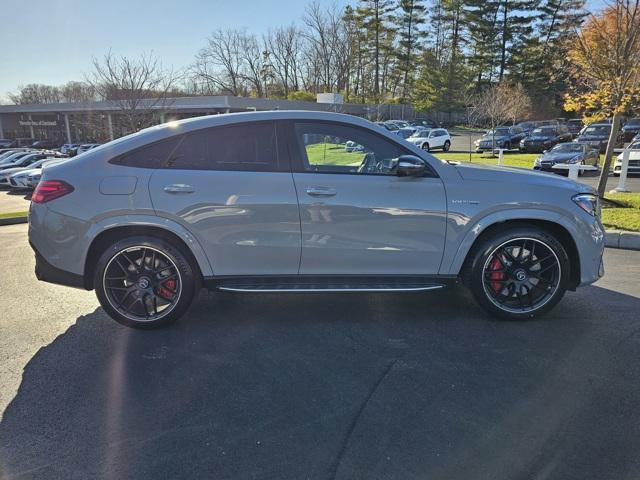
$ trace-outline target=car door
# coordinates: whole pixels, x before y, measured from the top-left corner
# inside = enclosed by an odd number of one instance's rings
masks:
[[[443,146],[444,142],[444,137],[442,134],[442,130],[438,129],[431,131],[429,137],[429,142],[430,148],[439,148]]]
[[[205,250],[216,275],[262,275],[297,274],[300,260],[300,225],[297,199],[287,154],[282,154],[274,122],[250,122],[235,125],[215,127],[186,134],[177,143],[164,149],[170,152],[164,167],[156,170],[151,177],[149,187],[154,208],[158,215],[177,221],[190,230]]]
[[[411,152],[399,144],[366,128],[335,122],[313,121],[301,121],[290,124],[290,150],[292,157],[293,174],[299,201],[302,239],[300,274],[307,275],[430,275],[438,272],[443,253],[446,224],[446,198],[442,181],[431,168],[423,177],[399,177],[394,173],[398,157]],[[348,140],[364,147],[359,151],[346,153],[343,146]]]

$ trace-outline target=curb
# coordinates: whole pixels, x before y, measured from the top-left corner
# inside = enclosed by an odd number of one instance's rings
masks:
[[[616,230],[605,230],[605,246],[611,248],[615,248],[633,250],[640,250],[640,233]]]
[[[0,219],[0,226],[17,224],[28,223],[28,216],[20,216],[22,217],[1,218]]]

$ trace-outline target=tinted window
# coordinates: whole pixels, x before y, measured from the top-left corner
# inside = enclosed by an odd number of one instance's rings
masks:
[[[193,132],[149,145],[116,159],[113,163],[136,167],[211,170],[278,171],[275,127],[274,123],[250,123],[237,125],[211,128]]]
[[[397,163],[397,158],[407,152],[398,145],[387,140],[364,129],[338,124],[337,123],[298,123],[295,127],[296,136],[303,159],[303,169],[306,171],[330,173],[393,174]]]
[[[135,150],[111,161],[111,163],[133,167],[146,168],[160,168],[165,165],[170,155],[182,139],[180,135],[166,140],[161,141]]]

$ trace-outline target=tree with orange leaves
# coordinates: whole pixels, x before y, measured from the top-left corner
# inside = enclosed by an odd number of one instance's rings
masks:
[[[615,0],[606,3],[606,7],[598,14],[590,16],[578,34],[569,52],[568,59],[571,63],[573,76],[576,81],[572,93],[567,95],[565,102],[565,111],[590,111],[595,120],[613,115],[612,128],[605,155],[605,159],[598,186],[598,193],[603,196],[620,124],[621,114],[629,109],[640,106],[640,0]]]

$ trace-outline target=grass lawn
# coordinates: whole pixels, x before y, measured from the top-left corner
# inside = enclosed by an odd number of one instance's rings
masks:
[[[333,165],[356,166],[360,165],[365,154],[364,152],[358,152],[354,151],[350,152],[345,151],[345,144],[321,143],[307,145],[306,149],[309,162],[310,165]]]
[[[602,222],[606,227],[616,229],[634,231],[640,231],[640,193],[617,193],[613,194],[606,194],[604,199],[612,200],[624,206],[622,207],[602,207]]]
[[[8,218],[12,218],[28,216],[28,212],[26,211],[22,211],[20,212],[0,213],[0,219]]]

